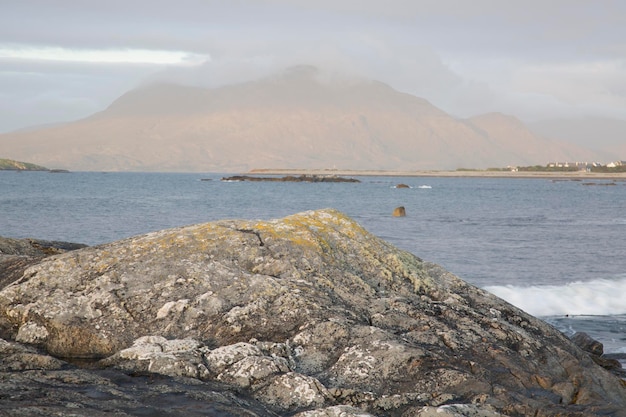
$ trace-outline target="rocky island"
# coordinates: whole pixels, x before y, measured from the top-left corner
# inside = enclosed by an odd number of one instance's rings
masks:
[[[268,177],[245,175],[239,175],[222,178],[222,181],[239,182],[243,181],[262,182],[330,182],[335,183],[340,182],[359,183],[359,179],[341,177],[334,175],[304,175],[294,176],[290,175],[281,177]]]
[[[122,415],[219,416],[396,416],[401,417],[456,416],[625,416],[626,388],[623,381],[596,364],[588,354],[554,328],[435,265],[399,249],[367,232],[351,219],[334,209],[301,213],[273,221],[229,220],[163,230],[99,246],[76,249],[26,263],[0,293],[0,415],[25,416],[43,415],[76,416]]]
[[[49,169],[42,166],[31,163],[18,161],[7,159],[0,158],[0,170],[23,171],[49,171]]]

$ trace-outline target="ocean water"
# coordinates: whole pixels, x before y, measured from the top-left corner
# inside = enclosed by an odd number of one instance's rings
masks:
[[[626,353],[626,181],[554,181],[543,179],[445,178],[419,177],[360,177],[361,183],[304,183],[222,182],[220,174],[124,173],[61,173],[0,171],[0,236],[71,241],[94,245],[160,229],[229,218],[272,219],[307,210],[332,207],[345,212],[374,234],[426,260],[437,263],[469,282],[490,291],[532,314],[543,318],[567,334],[583,330],[605,344],[605,352]],[[395,218],[390,215],[396,206],[405,206],[407,217]],[[399,183],[408,184],[411,188],[394,188]]]

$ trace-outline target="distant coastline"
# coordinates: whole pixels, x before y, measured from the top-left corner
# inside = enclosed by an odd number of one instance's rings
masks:
[[[252,169],[246,174],[283,175],[315,175],[320,176],[324,175],[347,176],[383,176],[406,177],[457,177],[462,178],[466,177],[487,178],[524,178],[567,179],[573,180],[578,179],[595,179],[626,180],[626,173],[603,173],[580,171],[569,172],[511,171],[469,170],[441,171],[427,170],[405,171],[383,170],[353,170],[331,169]]]
[[[31,163],[27,162],[18,161],[9,159],[0,158],[0,170],[15,171],[50,171],[48,168]]]

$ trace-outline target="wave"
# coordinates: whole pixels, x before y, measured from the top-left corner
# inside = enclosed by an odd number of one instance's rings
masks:
[[[390,187],[391,188],[410,188],[408,189],[414,188],[414,187],[406,185],[395,185]],[[419,189],[432,189],[432,186],[428,185],[420,185],[416,187]]]
[[[552,285],[523,287],[517,286],[488,286],[483,288],[530,314],[537,316],[580,315],[609,315],[626,314],[626,303],[624,302],[626,294],[626,275],[615,279],[601,279],[583,282],[573,282],[563,285]]]

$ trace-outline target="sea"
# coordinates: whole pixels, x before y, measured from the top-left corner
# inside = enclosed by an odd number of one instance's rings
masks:
[[[390,177],[361,176],[358,183],[229,182],[221,180],[226,174],[212,173],[130,173],[74,172],[65,173],[0,171],[0,236],[67,241],[96,245],[156,230],[223,219],[273,219],[312,209],[335,208],[349,215],[372,233],[427,261],[437,263],[466,281],[494,293],[527,312],[543,319],[568,335],[582,330],[604,344],[605,353],[626,354],[626,181],[589,179],[569,180],[498,178]],[[405,206],[406,217],[392,217],[392,211],[399,206]],[[399,183],[411,188],[396,188]]]

